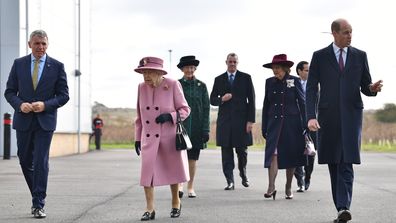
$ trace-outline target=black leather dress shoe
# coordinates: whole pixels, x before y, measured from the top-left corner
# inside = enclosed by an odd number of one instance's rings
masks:
[[[46,214],[44,210],[45,209],[39,208],[35,208],[33,212],[34,218],[39,218],[37,219],[46,218]]]
[[[297,190],[297,192],[304,192],[304,190],[302,186],[299,186]]]
[[[351,214],[349,210],[340,210],[338,213],[338,221],[341,222],[347,222],[351,220],[352,218]]]
[[[235,183],[230,182],[232,183],[228,183],[226,187],[225,186],[224,190],[234,190],[235,189],[234,184]]]
[[[247,180],[242,180],[242,185],[245,187],[249,187],[250,185],[248,180],[246,179]]]
[[[179,210],[178,208],[172,208],[170,213],[170,217],[173,218],[178,218],[180,216],[181,212],[181,208],[182,206],[180,202],[180,206]]]
[[[142,215],[141,220],[142,221],[154,220],[155,218],[155,211],[154,209],[151,213],[147,211]]]

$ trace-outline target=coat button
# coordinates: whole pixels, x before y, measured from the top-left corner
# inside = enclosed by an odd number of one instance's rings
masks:
[[[281,106],[283,106],[282,102],[280,105]]]
[[[273,91],[274,94],[276,94],[276,91]]]
[[[283,90],[282,92],[279,93],[283,94]]]
[[[148,110],[151,108],[148,106],[145,108]]]
[[[155,110],[159,110],[159,107],[155,107]]]
[[[281,119],[282,118],[285,116],[281,115]]]
[[[148,125],[150,123],[147,119],[146,122]]]
[[[277,116],[274,117],[277,118]]]
[[[146,137],[150,137],[150,134],[146,134]]]
[[[276,102],[275,105],[276,106],[277,106]]]
[[[159,134],[154,135],[158,138],[159,136]]]

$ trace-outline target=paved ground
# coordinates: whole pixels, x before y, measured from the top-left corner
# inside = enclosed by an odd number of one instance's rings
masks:
[[[48,217],[42,220],[33,219],[29,213],[31,204],[28,190],[21,173],[17,158],[10,160],[0,160],[0,223],[45,222],[55,223],[60,222],[139,222],[145,206],[144,194],[142,188],[138,185],[140,172],[140,162],[134,151],[118,150],[108,150],[72,156],[52,158],[50,162],[50,175],[46,210]],[[236,191],[224,191],[225,182],[221,171],[220,152],[216,150],[206,150],[201,153],[196,182],[197,199],[183,198],[182,216],[178,219],[169,219],[170,205],[170,191],[168,186],[156,188],[155,198],[156,206],[156,222],[197,222],[201,223],[224,222],[277,222],[330,223],[336,214],[331,198],[329,178],[326,166],[315,166],[310,191],[303,193],[296,193],[293,200],[284,200],[285,171],[280,171],[278,175],[277,184],[278,195],[275,201],[263,198],[267,183],[267,172],[263,167],[263,152],[249,152],[248,173],[252,186],[244,189],[236,176]],[[353,216],[353,222],[396,222],[396,154],[363,153],[362,157],[363,165],[355,166],[355,178],[353,204],[351,209]]]

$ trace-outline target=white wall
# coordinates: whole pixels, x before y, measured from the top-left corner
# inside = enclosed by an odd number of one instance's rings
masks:
[[[7,55],[7,58],[1,57],[1,109],[2,115],[5,110],[13,112],[8,105],[3,96],[6,81],[14,59],[30,53],[27,43],[26,37],[34,30],[41,29],[47,32],[49,40],[49,46],[47,50],[48,55],[64,63],[68,81],[70,100],[67,104],[58,110],[58,120],[56,133],[77,133],[78,125],[78,78],[75,77],[75,71],[78,67],[78,0],[29,0],[26,8],[26,0],[0,0],[1,16],[1,55]],[[82,74],[80,77],[81,89],[81,116],[80,121],[81,133],[86,133],[91,132],[91,107],[90,103],[91,91],[90,42],[90,1],[81,0],[81,38],[80,49],[81,57],[80,70]],[[3,144],[3,134],[1,131],[1,149]],[[16,155],[16,150],[14,149],[12,155]],[[13,148],[16,143],[12,142]]]

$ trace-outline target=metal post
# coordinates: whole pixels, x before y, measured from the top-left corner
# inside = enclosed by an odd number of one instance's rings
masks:
[[[5,113],[4,116],[4,151],[3,158],[4,160],[8,159],[9,161],[10,157],[10,150],[11,132],[11,125],[12,121],[11,118],[11,114],[7,113]]]

